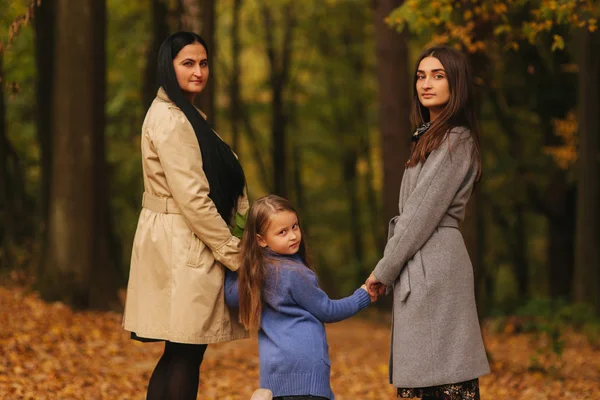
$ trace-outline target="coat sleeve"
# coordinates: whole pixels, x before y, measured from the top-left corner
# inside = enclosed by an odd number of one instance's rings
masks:
[[[318,287],[318,281],[315,275],[307,269],[304,271],[299,271],[294,268],[287,271],[287,278],[290,285],[291,294],[295,302],[301,307],[313,315],[322,322],[327,323],[337,322],[349,318],[370,304],[370,298],[368,294],[365,290],[360,288],[355,291],[353,295],[337,300],[330,299],[326,293]]]
[[[464,132],[458,133],[451,131],[436,150],[431,153],[425,162],[418,178],[416,186],[405,202],[401,215],[396,218],[393,236],[389,240],[386,245],[383,258],[379,261],[373,273],[379,281],[388,286],[392,285],[399,275],[403,267],[426,242],[431,236],[449,207],[456,194],[463,184],[472,165],[473,141],[468,133]]]
[[[210,248],[216,260],[232,270],[236,270],[240,267],[239,239],[233,236],[227,224],[219,214],[214,203],[209,197],[210,187],[203,169],[202,159],[199,145],[192,127],[181,110],[171,108],[169,113],[170,119],[163,122],[159,132],[154,139],[156,148],[170,191],[182,214],[193,232],[204,244]]]

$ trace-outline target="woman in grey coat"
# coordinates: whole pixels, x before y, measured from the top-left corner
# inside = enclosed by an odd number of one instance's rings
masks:
[[[413,135],[413,144],[400,189],[399,214],[390,221],[388,240],[383,256],[366,282],[371,294],[381,294],[388,288],[393,289],[393,310],[391,354],[389,369],[390,381],[398,390],[398,397],[432,399],[479,399],[478,377],[490,372],[478,320],[474,292],[473,269],[463,238],[458,228],[474,185],[481,175],[481,161],[472,92],[472,81],[466,56],[449,47],[434,47],[425,51],[417,61],[411,122],[419,127]]]

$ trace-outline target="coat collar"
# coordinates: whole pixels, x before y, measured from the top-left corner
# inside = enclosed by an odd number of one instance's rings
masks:
[[[170,99],[163,88],[162,89],[162,86],[158,89],[156,97],[161,100],[167,102],[175,104],[170,100]]]
[[[172,106],[177,107],[174,102],[173,103],[163,88],[162,86],[158,89],[156,97],[160,100],[171,104]],[[201,110],[197,107],[194,106],[205,120],[207,119],[207,115]]]

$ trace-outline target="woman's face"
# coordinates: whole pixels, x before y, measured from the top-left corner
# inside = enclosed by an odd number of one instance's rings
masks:
[[[206,50],[202,44],[195,42],[194,43],[184,46],[173,60],[173,64],[178,83],[181,89],[189,100],[193,101],[194,97],[205,88],[209,75],[209,70]]]
[[[429,109],[432,119],[440,113],[448,102],[450,97],[450,90],[446,72],[441,62],[432,55],[421,60],[417,69],[416,88],[419,100],[423,106]]]

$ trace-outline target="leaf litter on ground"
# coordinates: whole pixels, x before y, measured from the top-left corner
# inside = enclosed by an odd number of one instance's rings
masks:
[[[21,287],[0,287],[0,400],[32,399],[143,400],[149,378],[163,348],[163,343],[141,343],[131,340],[128,333],[121,328],[121,314],[112,312],[74,311],[61,303],[45,303],[36,293]],[[600,399],[600,349],[591,346],[582,335],[570,331],[565,337],[565,348],[558,371],[550,373],[542,368],[531,369],[531,359],[539,353],[539,342],[534,335],[510,332],[494,333],[486,326],[484,330],[485,344],[491,360],[492,373],[480,379],[482,399]],[[355,318],[326,326],[332,364],[332,384],[337,400],[383,400],[396,398],[393,387],[388,383],[389,332],[389,318]],[[257,342],[255,337],[249,339],[210,345],[201,368],[198,399],[231,400],[249,399],[253,391],[258,388],[258,371]],[[547,356],[547,362],[556,366],[556,361]]]

